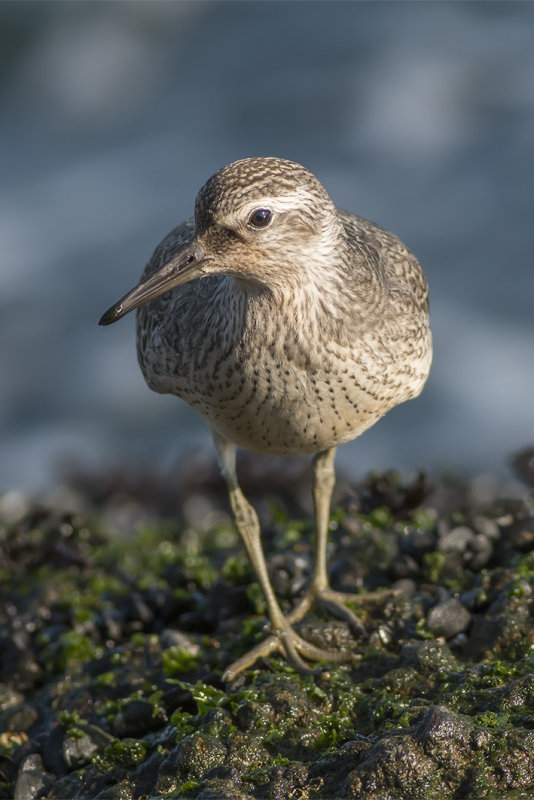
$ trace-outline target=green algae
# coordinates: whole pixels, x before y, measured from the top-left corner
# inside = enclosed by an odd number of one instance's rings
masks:
[[[197,711],[200,716],[211,710],[226,706],[229,702],[226,692],[222,691],[199,680],[194,685],[183,681],[173,680],[171,682],[176,684],[190,692],[193,699],[197,706]]]
[[[39,638],[41,649],[40,656],[47,671],[53,674],[58,674],[70,670],[81,669],[82,665],[90,658],[99,658],[102,652],[101,648],[95,648],[90,636],[84,634],[75,629],[63,632],[57,637],[44,631]]]
[[[235,585],[241,585],[247,583],[252,579],[254,574],[249,560],[244,553],[239,553],[228,556],[224,563],[221,571],[223,576],[231,583]]]
[[[379,506],[371,511],[368,516],[368,523],[374,528],[385,529],[393,523],[393,515],[390,509],[386,506]]]
[[[221,674],[227,663],[264,635],[264,619],[248,615],[230,637],[214,623],[209,632],[186,631],[192,645],[162,643],[164,627],[180,628],[180,613],[196,612],[200,620],[208,603],[207,594],[215,578],[226,586],[247,588],[248,599],[258,616],[263,610],[246,558],[239,552],[218,552],[216,542],[236,543],[223,527],[206,535],[206,548],[200,534],[166,524],[146,527],[130,539],[92,546],[86,532],[82,541],[85,563],[55,567],[35,563],[20,578],[10,575],[10,601],[25,611],[33,602],[46,608],[28,635],[41,673],[27,692],[26,703],[36,699],[61,726],[67,743],[94,732],[94,751],[86,765],[56,782],[62,797],[97,796],[111,783],[120,797],[195,797],[204,791],[220,796],[343,798],[391,797],[397,800],[512,797],[534,790],[534,659],[531,617],[534,560],[531,553],[506,552],[477,572],[466,568],[458,578],[450,575],[446,554],[437,549],[436,511],[415,508],[404,519],[382,502],[366,514],[338,511],[334,520],[336,548],[363,569],[378,569],[377,582],[396,566],[408,541],[412,562],[418,558],[412,595],[364,599],[354,607],[368,629],[368,638],[351,641],[361,660],[351,665],[330,666],[316,675],[298,675],[277,654],[253,667],[232,686],[222,687]],[[438,642],[427,623],[428,612],[442,595],[468,590],[473,620],[462,639]],[[309,520],[279,519],[273,545],[277,551],[309,548]],[[318,638],[334,628],[314,609],[305,624]],[[499,509],[492,513],[507,534],[515,511]],[[474,515],[460,511],[439,525],[469,524]],[[14,776],[0,774],[0,796],[13,794]],[[160,596],[179,612],[160,624]],[[8,755],[15,758],[24,744],[18,731]],[[132,713],[138,706],[147,712],[142,725]],[[33,546],[39,548],[38,528],[31,531]],[[139,733],[131,734],[128,725],[139,726]],[[232,777],[239,774],[239,794]],[[77,529],[92,530],[88,521]],[[180,586],[170,583],[178,574]]]
[[[424,574],[429,583],[438,583],[441,577],[447,559],[445,553],[435,551],[428,553],[424,553],[423,560]]]
[[[177,644],[165,649],[162,654],[163,670],[164,674],[168,677],[177,674],[189,672],[194,670],[198,667],[200,658],[199,653],[191,652],[192,651]]]
[[[132,738],[122,739],[123,740],[116,739],[109,743],[104,749],[102,753],[98,753],[92,758],[92,762],[99,772],[106,772],[115,768],[115,767],[128,768],[135,766],[144,760],[147,754],[147,749],[145,745],[142,741]]]

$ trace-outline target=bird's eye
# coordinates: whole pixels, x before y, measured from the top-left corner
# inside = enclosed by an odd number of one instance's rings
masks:
[[[267,227],[270,223],[272,219],[272,212],[268,209],[263,208],[259,208],[254,210],[250,215],[248,221],[249,225],[254,228],[259,229]]]

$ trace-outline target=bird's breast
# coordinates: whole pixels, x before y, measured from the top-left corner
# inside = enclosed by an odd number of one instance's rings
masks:
[[[373,337],[345,343],[322,337],[312,325],[296,327],[294,317],[264,313],[254,317],[250,306],[242,306],[232,295],[231,304],[225,306],[225,324],[221,324],[221,316],[210,315],[213,297],[199,298],[197,283],[196,294],[181,291],[175,306],[159,316],[159,324],[147,324],[156,317],[151,312],[139,316],[138,343],[139,360],[149,386],[156,391],[175,394],[186,401],[221,435],[243,448],[274,455],[300,455],[313,453],[350,441],[368,428],[396,404],[417,395],[423,386],[429,368],[428,345],[424,331],[417,342],[411,337],[410,352],[401,352],[404,340],[399,335],[394,346]],[[199,287],[214,289],[207,281]],[[197,313],[192,313],[192,299]]]
[[[281,357],[274,345],[267,343],[251,352],[241,346],[233,346],[222,341],[212,347],[183,360],[177,352],[166,348],[166,357],[161,360],[158,378],[149,381],[153,388],[182,397],[220,434],[245,449],[276,455],[300,455],[314,453],[351,440],[368,428],[399,400],[399,385],[390,381],[389,388],[375,379],[377,366],[375,357],[360,355],[359,359],[327,357],[328,366],[307,369]]]

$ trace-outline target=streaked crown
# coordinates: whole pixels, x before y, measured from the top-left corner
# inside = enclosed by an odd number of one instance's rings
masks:
[[[306,168],[292,161],[273,157],[254,157],[240,160],[227,165],[211,176],[198,193],[195,205],[195,218],[198,229],[204,227],[212,216],[223,217],[252,202],[268,198],[277,198],[287,207],[291,205],[295,208],[309,209],[316,212],[318,207],[328,206],[335,210],[328,194],[318,179]]]

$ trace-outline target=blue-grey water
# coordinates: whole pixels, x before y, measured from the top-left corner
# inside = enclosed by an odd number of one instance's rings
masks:
[[[209,444],[205,426],[181,401],[149,392],[136,364],[133,315],[109,329],[97,328],[99,314],[134,284],[157,242],[176,224],[191,215],[195,193],[211,172],[234,159],[254,155],[277,155],[302,162],[322,180],[337,204],[374,220],[398,234],[419,257],[430,281],[435,352],[432,375],[421,398],[396,409],[356,442],[343,448],[339,458],[355,475],[373,468],[421,466],[502,473],[512,452],[534,441],[534,4],[509,2],[327,2],[4,2],[0,4],[0,370],[0,489],[15,487],[37,490],[51,485],[64,458],[103,468],[123,463],[169,468],[190,448]]]

